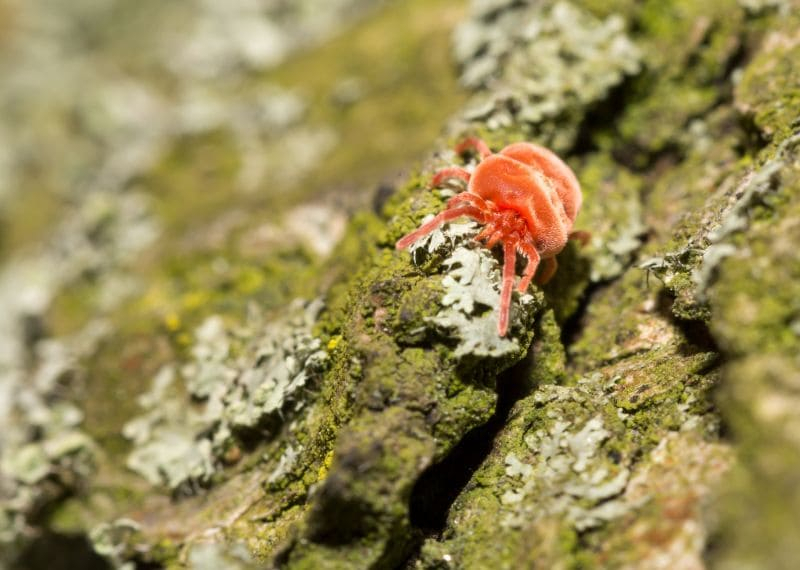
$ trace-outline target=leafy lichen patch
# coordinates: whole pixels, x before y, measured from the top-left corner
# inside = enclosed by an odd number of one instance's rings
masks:
[[[439,311],[425,319],[429,326],[433,326],[457,341],[454,353],[455,358],[497,358],[522,353],[520,341],[513,334],[508,338],[497,335],[497,321],[499,314],[501,281],[498,260],[487,250],[471,240],[478,232],[478,226],[473,222],[449,223],[425,236],[409,248],[413,260],[422,270],[442,271],[441,287],[444,291]],[[521,323],[528,321],[541,309],[542,298],[535,294],[514,292],[510,327],[518,329]],[[442,197],[449,196],[449,191],[441,192]]]
[[[661,544],[650,543],[638,556],[670,556],[673,560],[699,560],[704,547],[704,530],[698,530],[703,514],[698,501],[706,500],[731,461],[728,447],[706,441],[709,427],[706,407],[694,408],[685,404],[682,385],[699,364],[687,360],[687,368],[670,381],[671,372],[665,369],[651,380],[665,383],[671,392],[656,407],[625,410],[615,401],[632,387],[626,375],[644,365],[644,359],[633,358],[581,379],[574,387],[544,385],[515,406],[488,459],[453,506],[443,538],[426,540],[420,559],[423,567],[480,567],[491,564],[501,568],[523,568],[542,560],[601,565],[608,560],[624,560],[631,548],[609,551],[605,544],[633,544],[655,529],[672,538]],[[576,553],[573,540],[580,535],[583,543],[598,546],[593,555]],[[708,400],[708,382],[690,397]],[[651,517],[652,511],[667,512],[680,508],[672,518]],[[681,548],[669,546],[671,540],[681,543]]]
[[[641,52],[625,33],[623,19],[615,14],[603,21],[567,2],[547,3],[496,3],[488,6],[476,2],[472,18],[458,29],[455,35],[454,50],[456,58],[462,66],[461,83],[477,92],[464,114],[465,119],[492,129],[514,129],[539,136],[550,146],[560,149],[569,148],[574,142],[580,122],[589,106],[603,100],[610,90],[641,69]]]
[[[174,491],[195,484],[208,484],[215,473],[222,467],[232,448],[241,445],[241,439],[248,431],[270,429],[266,424],[283,412],[297,412],[287,406],[289,402],[296,399],[296,393],[323,370],[327,355],[321,348],[321,341],[311,336],[311,330],[322,305],[318,302],[296,304],[283,320],[263,322],[258,317],[244,330],[237,331],[227,328],[220,317],[210,317],[197,329],[195,342],[191,349],[191,359],[180,371],[186,383],[186,394],[166,397],[177,372],[171,367],[164,368],[154,379],[151,391],[141,396],[140,402],[148,413],[129,422],[122,432],[135,443],[128,460],[128,466],[141,474],[152,484],[165,486]]]
[[[679,249],[643,261],[640,267],[657,275],[668,289],[676,295],[678,301],[673,309],[677,316],[686,318],[709,317],[706,290],[714,280],[717,268],[724,258],[741,254],[731,237],[747,230],[753,213],[760,205],[780,198],[778,194],[781,189],[781,173],[791,161],[792,154],[800,139],[800,135],[793,135],[778,145],[770,159],[757,168],[746,172],[738,178],[738,182],[723,185],[710,197],[704,210],[702,224],[687,220],[688,234]]]
[[[121,518],[110,522],[99,525],[89,534],[95,551],[117,567],[123,567],[135,554],[130,546],[137,536],[142,526],[132,519]]]
[[[497,357],[521,351],[518,341],[497,335],[497,322],[500,298],[500,279],[497,261],[481,249],[459,246],[441,264],[447,269],[441,284],[446,292],[442,300],[443,309],[428,321],[444,329],[452,329],[459,342],[454,353],[457,358],[472,354],[477,357]],[[525,293],[518,296],[518,303],[514,304],[515,311],[531,312],[536,306],[534,296]],[[515,314],[515,321],[519,321],[519,315]]]
[[[0,444],[0,550],[0,563],[4,563],[7,555],[11,560],[24,543],[23,539],[47,510],[52,503],[78,491],[96,472],[98,448],[95,442],[82,428],[84,413],[66,396],[74,391],[81,378],[83,360],[93,353],[108,331],[107,323],[96,321],[71,337],[35,339],[26,349],[32,351],[26,355],[27,366],[3,367],[0,379],[0,427],[3,435]],[[16,347],[7,345],[9,357]]]
[[[528,433],[524,442],[535,455],[534,462],[523,463],[512,452],[505,457],[506,476],[519,482],[520,486],[505,491],[499,500],[505,509],[511,512],[501,520],[506,526],[519,528],[539,516],[563,516],[578,532],[590,529],[624,512],[624,507],[613,500],[626,488],[630,473],[626,467],[608,466],[596,461],[602,446],[611,434],[605,429],[602,416],[595,416],[578,425],[564,418],[557,419],[548,429],[539,429]],[[534,506],[524,499],[535,489],[538,496]],[[566,484],[563,478],[570,478]]]

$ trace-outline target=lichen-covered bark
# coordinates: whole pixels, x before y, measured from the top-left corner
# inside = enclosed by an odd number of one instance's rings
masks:
[[[389,104],[359,76],[324,83],[325,49],[301,55],[275,71],[272,80],[326,85],[326,103],[271,85],[259,135],[251,109],[182,102],[153,159],[135,164],[127,175],[151,189],[196,190],[206,167],[210,185],[239,184],[242,204],[219,213],[220,195],[192,204],[135,202],[119,209],[86,207],[56,236],[99,235],[83,247],[97,255],[66,259],[72,272],[44,283],[51,298],[2,334],[18,343],[4,360],[4,390],[30,385],[0,418],[11,435],[0,451],[0,536],[8,563],[23,567],[52,534],[87,537],[108,563],[200,568],[724,568],[791,568],[798,557],[798,536],[800,265],[795,245],[800,240],[800,5],[790,0],[551,2],[474,1],[465,13],[452,1],[394,3],[354,36],[425,70],[420,45],[381,43],[400,15],[413,22],[455,22],[452,57],[423,81],[405,76],[418,90],[448,93],[447,70],[460,72],[461,87],[449,119],[430,111],[408,111],[446,131],[447,139],[400,183],[382,186],[370,209],[358,198],[336,201],[324,192],[360,162],[347,145],[379,146],[382,133],[392,141],[403,125],[353,135]],[[445,148],[467,133],[482,136],[495,150],[515,140],[532,140],[555,148],[574,169],[584,189],[584,206],[575,226],[592,234],[587,245],[568,244],[552,282],[514,297],[508,338],[495,334],[499,284],[498,255],[475,245],[476,223],[452,222],[403,252],[394,251],[395,241],[439,209],[458,188],[428,189],[431,171],[446,164],[475,162]],[[192,75],[185,59],[205,53],[222,74],[233,61],[265,71],[272,64],[229,50],[185,51],[169,73]],[[265,213],[251,192],[267,185],[267,173],[297,196]],[[390,152],[370,149],[361,176],[392,166]],[[407,28],[437,47],[449,33],[436,23]],[[269,152],[271,145],[316,149],[291,163]],[[127,275],[144,278],[138,295],[118,293]],[[28,272],[61,256],[46,248]],[[157,238],[163,249],[137,262]],[[203,224],[191,224],[179,212],[196,212]],[[79,277],[89,269],[101,276],[100,284]],[[348,49],[340,37],[332,52]]]

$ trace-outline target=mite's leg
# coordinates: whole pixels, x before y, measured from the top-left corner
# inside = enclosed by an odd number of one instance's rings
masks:
[[[469,204],[481,210],[488,212],[493,210],[493,205],[491,205],[479,196],[468,191],[465,191],[454,196],[448,200],[447,207],[450,208],[463,204]]]
[[[500,241],[504,238],[504,234],[502,230],[495,230],[491,235],[485,243],[485,247],[490,250]]]
[[[557,258],[553,257],[543,260],[543,265],[542,270],[540,274],[536,280],[537,284],[542,285],[546,284],[553,276],[558,268]]]
[[[484,214],[472,206],[462,206],[456,208],[444,210],[432,219],[415,230],[400,239],[396,244],[396,249],[400,250],[405,249],[446,222],[462,216],[467,216],[481,220]]]
[[[569,234],[568,237],[569,240],[576,240],[580,242],[581,246],[586,246],[589,242],[591,238],[591,233],[587,231],[577,230],[579,231],[574,231]]]
[[[493,246],[502,236],[502,234],[492,222],[488,221],[480,233],[477,234],[473,239],[478,242],[495,240],[492,243]],[[494,239],[496,235],[498,239]],[[491,248],[491,245],[486,247]]]
[[[504,244],[504,259],[502,279],[502,287],[499,310],[498,327],[498,333],[501,337],[505,336],[508,328],[511,299],[515,275],[515,270],[516,254],[514,245],[509,241]]]
[[[524,273],[518,285],[518,291],[523,292],[527,291],[529,285],[535,274],[540,262],[540,255],[533,245],[529,243],[522,242],[522,243],[517,244],[517,247],[522,254],[527,258],[527,264]]]
[[[492,152],[484,141],[476,137],[468,137],[455,147],[455,153],[461,154],[469,150],[475,150],[479,155],[482,160],[493,153]]]
[[[471,176],[469,172],[463,168],[457,167],[446,167],[436,172],[433,177],[431,183],[431,188],[435,188],[440,187],[445,180],[454,178],[462,180],[468,183]]]

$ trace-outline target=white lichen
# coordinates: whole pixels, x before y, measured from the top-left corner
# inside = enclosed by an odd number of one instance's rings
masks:
[[[129,518],[120,518],[111,522],[98,525],[90,532],[89,536],[92,546],[96,552],[107,559],[117,570],[131,570],[135,569],[135,563],[125,560],[130,558],[131,550],[130,542],[141,530],[140,524]]]
[[[173,367],[166,367],[155,376],[151,390],[140,397],[139,402],[146,412],[126,424],[122,433],[135,445],[126,465],[155,485],[163,485],[174,490],[191,491],[194,483],[206,484],[221,467],[224,454],[238,433],[258,429],[266,430],[265,422],[271,419],[278,421],[296,408],[287,409],[287,404],[295,399],[298,392],[323,370],[327,355],[321,348],[320,341],[312,336],[310,331],[323,305],[319,300],[309,303],[295,302],[284,317],[266,323],[258,319],[239,332],[216,316],[210,317],[195,330],[195,342],[190,351],[192,358],[179,372],[185,383],[185,391],[175,384],[177,376]],[[250,339],[233,354],[232,344],[241,345],[241,337]]]
[[[782,142],[775,151],[774,156],[757,169],[744,176],[738,185],[732,188],[722,188],[712,198],[716,203],[713,222],[703,225],[688,239],[683,247],[642,261],[639,265],[641,269],[654,272],[668,287],[678,275],[690,273],[693,288],[690,292],[695,305],[706,304],[708,288],[712,286],[719,264],[726,258],[737,255],[747,256],[749,252],[740,250],[734,243],[733,237],[749,228],[751,212],[759,205],[768,203],[770,197],[781,188],[780,179],[783,171],[797,161],[797,148],[800,143],[800,133],[796,133]]]
[[[537,393],[538,401],[549,403],[553,418],[549,425],[528,433],[523,439],[530,453],[523,458],[511,452],[505,458],[507,476],[511,481],[499,499],[506,508],[506,515],[502,522],[509,527],[520,527],[537,518],[548,516],[563,516],[577,531],[584,531],[619,516],[632,507],[620,498],[629,481],[630,473],[626,466],[613,464],[603,456],[602,449],[611,434],[606,428],[601,414],[577,417],[559,413],[559,403],[585,402],[589,413],[592,395],[581,388],[545,386]]]
[[[480,357],[498,357],[520,351],[519,342],[511,336],[502,337],[497,334],[497,321],[499,314],[501,279],[498,262],[488,250],[471,240],[480,227],[473,222],[447,224],[420,239],[410,248],[413,258],[418,262],[433,254],[448,255],[441,265],[445,269],[442,281],[445,293],[441,301],[443,309],[434,316],[425,320],[452,335],[458,342],[454,354],[458,359],[471,354]],[[511,323],[520,321],[520,311],[528,315],[538,306],[534,296],[528,293],[516,294],[511,310]]]
[[[83,359],[94,352],[97,344],[107,333],[107,323],[96,321],[71,337],[41,339],[26,347],[31,352],[23,354],[29,366],[17,368],[6,367],[16,355],[10,351],[4,355],[10,359],[0,363],[0,428],[2,435],[0,439],[0,551],[17,545],[19,536],[28,531],[29,515],[53,498],[78,488],[94,474],[97,451],[95,442],[80,428],[85,415],[77,406],[63,397],[63,393],[74,384]]]
[[[623,20],[615,15],[603,21],[567,2],[553,4],[482,1],[473,2],[473,17],[457,29],[454,35],[454,52],[463,69],[461,77],[462,84],[479,92],[469,106],[464,118],[482,122],[491,129],[526,123],[532,126],[572,112],[582,112],[589,104],[601,100],[627,76],[637,73],[641,67],[642,53],[625,34]]]
[[[193,570],[216,570],[223,569],[236,570],[248,570],[260,567],[253,558],[247,546],[241,543],[230,545],[219,542],[199,542],[189,546],[186,551],[187,566]]]

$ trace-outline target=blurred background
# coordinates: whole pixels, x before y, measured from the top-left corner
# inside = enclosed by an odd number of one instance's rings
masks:
[[[348,431],[350,418],[370,415],[373,393],[348,338],[358,336],[363,298],[380,289],[389,307],[404,295],[416,302],[408,273],[385,288],[382,262],[411,216],[440,208],[443,195],[423,191],[429,171],[457,160],[450,146],[467,131],[479,133],[494,149],[515,140],[537,141],[565,157],[584,187],[584,205],[575,227],[592,231],[590,244],[566,248],[561,270],[545,291],[554,321],[537,321],[535,355],[545,367],[525,372],[529,425],[493,416],[505,439],[483,432],[484,451],[463,437],[465,425],[483,427],[492,405],[465,396],[470,381],[432,387],[453,413],[432,420],[426,442],[477,449],[475,490],[491,489],[496,504],[456,488],[444,504],[439,530],[408,523],[408,488],[385,489],[379,475],[372,479],[383,517],[369,548],[426,568],[439,568],[456,551],[474,562],[514,547],[528,566],[584,567],[795,568],[797,559],[799,450],[797,262],[800,18],[797,0],[240,0],[0,0],[0,570],[143,567],[189,562],[195,568],[249,568],[291,543],[300,566],[318,555],[332,564],[360,554],[362,535],[321,547],[302,529],[325,481],[352,483],[333,451],[355,432],[372,451],[382,449],[381,430]],[[549,381],[563,396],[568,421],[606,416],[609,434],[592,438],[602,473],[574,495],[572,482],[592,472],[566,467],[552,492],[536,480],[539,448],[527,442],[530,425],[561,424],[558,399],[536,400]],[[376,344],[395,357],[410,346],[450,365],[452,337],[409,346],[395,331]],[[411,485],[432,458],[421,452],[414,461],[392,461],[391,477]],[[319,320],[326,292],[328,303],[355,307],[352,328]],[[420,412],[415,397],[386,382],[387,405]],[[527,527],[495,524],[504,496]],[[565,513],[573,508],[607,513],[581,529]],[[333,363],[325,392],[303,375],[322,377],[320,358]],[[631,494],[597,481],[623,470]],[[374,215],[396,190],[404,206],[381,218]],[[420,363],[406,363],[401,379],[427,379]],[[367,264],[372,281],[341,284]],[[512,466],[496,440],[529,462]],[[494,373],[478,382],[494,402]],[[472,477],[450,454],[441,463]],[[409,259],[394,257],[392,271],[404,273]],[[526,472],[525,494],[509,494]]]
[[[321,244],[315,233],[340,224],[341,210],[364,201],[379,181],[392,181],[401,167],[430,147],[444,119],[461,104],[449,56],[449,31],[463,11],[462,1],[272,0],[194,1],[181,3],[106,1],[45,2],[4,0],[0,6],[0,216],[3,310],[39,315],[66,289],[91,279],[107,283],[96,299],[107,309],[134,286],[121,269],[147,251],[159,256],[168,255],[169,244],[240,238],[283,242],[306,237],[311,248],[329,249],[330,239]],[[247,234],[247,227],[314,198],[326,205],[302,213],[307,233],[296,227],[287,235]]]
[[[463,103],[450,56],[451,29],[466,10],[463,0],[190,0],[182,3],[151,0],[0,0],[0,455],[6,468],[0,479],[0,542],[23,567],[53,567],[48,548],[63,539],[38,535],[34,543],[23,542],[28,522],[50,517],[49,504],[70,492],[88,466],[73,458],[50,490],[42,491],[41,481],[52,475],[54,461],[29,445],[33,441],[74,451],[95,442],[105,449],[128,449],[120,433],[123,419],[137,411],[136,399],[161,362],[184,349],[201,315],[213,313],[241,318],[252,303],[267,313],[303,292],[307,276],[331,253],[350,213],[389,192],[401,172],[430,149],[448,116]],[[4,475],[21,474],[34,491],[27,492]],[[97,515],[114,509],[100,505]]]

